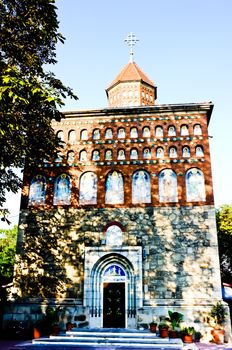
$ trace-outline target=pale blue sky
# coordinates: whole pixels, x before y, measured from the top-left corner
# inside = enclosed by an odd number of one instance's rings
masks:
[[[140,40],[135,47],[135,61],[139,66],[157,86],[158,90],[157,104],[213,101],[215,105],[211,119],[209,130],[209,134],[213,136],[211,140],[211,153],[216,206],[226,203],[232,203],[232,188],[231,183],[232,171],[231,158],[232,144],[232,114],[231,110],[232,88],[232,0],[117,0],[113,1],[107,0],[57,0],[58,11],[60,24],[60,31],[66,38],[65,45],[58,45],[57,52],[58,65],[51,68],[64,83],[72,87],[79,97],[79,101],[66,101],[65,110],[92,109],[106,107],[107,103],[105,89],[127,63],[129,59],[129,50],[124,41],[129,32],[133,31]],[[12,209],[12,216],[17,215],[18,205],[12,203],[12,198],[9,205]]]

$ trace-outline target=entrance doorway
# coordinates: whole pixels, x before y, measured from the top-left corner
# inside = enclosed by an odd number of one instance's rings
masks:
[[[104,282],[103,285],[103,328],[125,328],[125,282]]]

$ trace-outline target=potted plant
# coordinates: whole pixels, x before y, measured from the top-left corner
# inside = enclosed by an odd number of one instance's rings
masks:
[[[168,312],[169,316],[169,321],[171,325],[171,330],[169,332],[169,337],[172,338],[176,338],[177,336],[177,329],[180,325],[180,324],[183,320],[183,314],[180,313],[175,311],[176,312],[173,312],[169,310]]]
[[[213,339],[214,342],[218,344],[223,344],[224,342],[224,338],[225,332],[223,326],[224,323],[227,315],[226,310],[224,306],[221,301],[218,301],[212,308],[209,315],[210,316],[212,327],[213,325],[213,329],[211,332]]]
[[[162,338],[166,338],[168,337],[168,333],[169,327],[166,321],[161,321],[159,325],[159,329],[160,337]]]
[[[151,332],[156,333],[157,327],[157,323],[154,321],[153,321],[149,324],[150,330]]]
[[[193,327],[185,327],[181,329],[181,333],[183,342],[186,343],[192,343],[193,341],[193,336],[195,333],[195,328]]]

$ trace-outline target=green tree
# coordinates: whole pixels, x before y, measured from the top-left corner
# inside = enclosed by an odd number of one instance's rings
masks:
[[[13,277],[13,269],[15,260],[17,233],[17,225],[15,225],[12,229],[8,229],[6,230],[0,229],[0,281],[4,283],[11,281]]]
[[[231,251],[232,247],[232,205],[223,205],[217,210],[216,215],[217,227],[218,237],[219,249],[220,261],[221,273],[223,282],[232,283],[232,255]]]
[[[63,100],[67,97],[77,99],[76,95],[49,71],[44,68],[56,63],[56,43],[64,43],[64,38],[58,31],[58,22],[55,4],[55,0],[0,0],[0,149],[0,208],[4,207],[6,190],[16,193],[21,185],[21,181],[15,172],[13,168],[23,168],[26,160],[28,166],[33,167],[45,159],[52,159],[58,151],[59,141],[54,134],[51,124],[52,119],[59,121],[63,115],[58,109],[64,104]]]

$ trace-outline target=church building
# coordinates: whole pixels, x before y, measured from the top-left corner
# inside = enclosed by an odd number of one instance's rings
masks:
[[[203,328],[212,305],[221,298],[221,286],[210,155],[208,135],[208,128],[213,108],[212,102],[195,103],[157,104],[157,87],[134,61],[132,53],[130,60],[107,88],[108,107],[103,109],[68,111],[60,122],[53,122],[54,130],[63,146],[56,159],[39,164],[37,168],[25,170],[21,205],[14,284],[14,314],[29,315],[34,321],[47,304],[61,306],[64,311],[63,321],[79,322],[78,316],[84,315],[87,327],[140,329],[152,321],[168,315],[168,310],[184,313],[184,321],[198,329]]]

